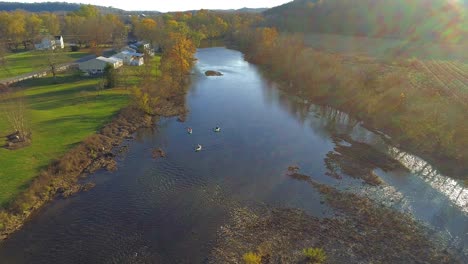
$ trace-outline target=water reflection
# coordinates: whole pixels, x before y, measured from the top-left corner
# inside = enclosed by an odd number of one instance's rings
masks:
[[[456,205],[460,207],[463,212],[468,213],[468,188],[462,185],[462,183],[456,180],[440,174],[437,169],[433,168],[430,164],[418,157],[410,154],[395,147],[391,147],[389,150],[389,154],[394,158],[399,161],[413,173],[413,175],[418,176],[449,199]]]
[[[336,180],[335,184],[340,189],[353,192],[370,198],[378,203],[393,207],[405,213],[411,214],[416,218],[438,231],[431,238],[436,239],[442,239],[444,244],[453,249],[457,250],[460,255],[468,256],[468,226],[466,218],[468,211],[468,188],[458,181],[447,176],[441,174],[432,166],[421,158],[401,150],[389,144],[389,137],[380,131],[372,131],[367,128],[363,127],[363,123],[336,109],[327,106],[315,105],[298,97],[288,95],[283,92],[277,92],[281,95],[276,97],[281,107],[302,124],[310,127],[316,135],[326,138],[338,136],[347,140],[333,140],[334,150],[327,153],[324,157],[324,163],[328,170],[327,174],[335,176]],[[396,166],[392,168],[385,168],[384,164],[375,164],[374,157],[383,155],[398,161],[405,167],[405,170]],[[378,187],[365,184],[358,184],[346,178],[362,178],[362,175],[366,175],[371,179],[380,178],[385,182]],[[267,89],[270,98],[277,91]],[[363,150],[371,150],[368,155],[362,156]]]

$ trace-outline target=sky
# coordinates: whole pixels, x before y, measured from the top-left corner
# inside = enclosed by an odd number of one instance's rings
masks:
[[[162,12],[207,9],[237,9],[245,7],[253,8],[268,7],[274,7],[293,0],[132,0],[98,0],[92,1],[88,0],[70,1],[65,1],[62,2],[79,3],[90,4],[104,6],[110,6],[130,11],[133,10],[160,11]],[[32,1],[25,0],[16,2],[25,2],[29,3],[38,2],[53,2],[53,0],[43,0],[45,1],[30,0]]]

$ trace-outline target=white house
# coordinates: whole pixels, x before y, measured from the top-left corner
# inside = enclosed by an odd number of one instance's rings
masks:
[[[140,66],[144,64],[144,54],[140,53],[133,52],[128,50],[124,50],[112,56],[113,57],[123,60],[123,63],[127,65],[136,66]]]
[[[142,41],[140,41],[133,44],[129,45],[130,48],[136,50],[142,50],[148,53],[149,55],[154,56],[154,51],[149,43]]]
[[[123,64],[123,60],[116,58],[108,58],[100,56],[96,58],[83,62],[79,64],[79,69],[84,72],[86,72],[92,74],[96,74],[103,73],[105,68],[107,64],[109,64],[115,69],[121,67]]]
[[[61,48],[62,49],[64,48],[64,44],[63,37],[61,36],[53,36],[55,37],[50,36],[48,37],[44,37],[41,42],[42,43],[36,44],[35,43],[35,48],[38,50],[53,50],[57,48]]]

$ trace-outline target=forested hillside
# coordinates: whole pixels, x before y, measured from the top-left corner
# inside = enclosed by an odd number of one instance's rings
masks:
[[[366,36],[402,38],[414,41],[427,40],[439,42],[460,43],[468,41],[468,27],[467,4],[463,1],[441,0],[416,0],[412,1],[402,0],[389,1],[385,0],[357,0],[353,1],[341,0],[296,0],[289,3],[264,11],[267,26],[276,26],[281,30],[295,32],[306,32],[340,34]]]
[[[81,4],[61,2],[55,2],[33,3],[9,2],[0,2],[0,11],[8,11],[23,10],[29,12],[71,12],[80,9]],[[119,14],[128,13],[122,9],[112,8],[114,7],[95,6],[101,13],[106,14],[110,13]]]
[[[80,6],[79,4],[62,2],[56,2],[36,3],[32,3],[10,2],[0,2],[0,11],[13,11],[19,9],[31,12],[48,12],[69,11],[73,11],[78,10]]]

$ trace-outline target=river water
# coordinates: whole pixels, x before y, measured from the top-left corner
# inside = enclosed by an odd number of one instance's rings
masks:
[[[203,263],[215,242],[218,229],[228,221],[230,209],[236,206],[259,206],[300,208],[315,216],[325,217],[333,212],[321,202],[321,196],[309,185],[285,176],[289,165],[298,165],[301,172],[322,183],[331,185],[339,189],[363,194],[399,210],[409,213],[449,241],[450,245],[464,254],[468,245],[468,190],[456,181],[439,173],[422,160],[386,144],[382,136],[367,130],[343,113],[330,108],[318,106],[280,92],[275,84],[266,80],[255,66],[246,62],[240,52],[220,47],[198,50],[192,85],[186,100],[189,111],[186,122],[179,122],[174,118],[161,120],[155,129],[147,129],[137,132],[135,140],[125,142],[126,151],[119,155],[118,171],[112,172],[101,171],[89,177],[97,186],[91,190],[65,200],[58,199],[47,206],[0,247],[0,263]],[[402,162],[409,170],[384,171],[378,168],[371,169],[386,183],[381,187],[374,187],[364,184],[361,179],[350,177],[343,173],[342,180],[327,176],[329,164],[340,165],[327,157],[338,145],[345,146],[350,144],[333,139],[335,134],[345,134],[357,141],[364,142]],[[167,157],[153,160],[151,150],[160,147],[165,150]],[[219,77],[205,77],[202,73],[207,70],[219,70],[225,75]],[[204,147],[199,153],[193,150],[199,143]],[[214,126],[221,126],[222,132],[213,132]],[[186,127],[193,127],[193,135],[186,132]]]

